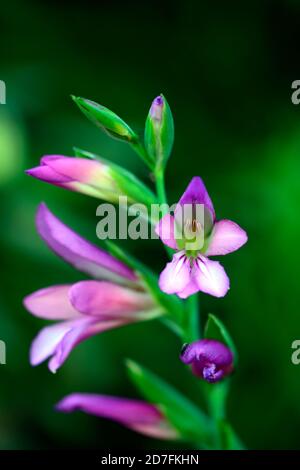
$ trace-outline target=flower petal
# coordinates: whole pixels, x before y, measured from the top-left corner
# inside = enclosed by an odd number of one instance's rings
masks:
[[[204,184],[202,180],[199,176],[194,176],[179,201],[179,205],[192,204],[203,204],[209,211],[213,219],[215,218],[215,214],[213,205],[209,195]]]
[[[183,250],[174,255],[172,261],[167,264],[167,265],[160,275],[159,282],[159,286],[162,291],[168,294],[179,293],[185,289],[188,284],[190,280],[190,263],[185,254]]]
[[[190,364],[195,361],[201,362],[204,364],[208,362],[216,364],[218,366],[222,366],[230,365],[233,361],[233,354],[229,348],[224,344],[219,341],[212,339],[201,339],[186,345],[184,349],[181,354],[181,360],[186,364]]]
[[[177,249],[177,246],[176,241],[174,235],[174,218],[171,214],[166,214],[166,215],[162,217],[156,226],[155,231],[155,232],[160,238],[163,242],[166,245],[173,249]]]
[[[224,297],[229,289],[229,279],[224,269],[219,262],[210,260],[202,255],[198,255],[198,257],[195,261],[193,268],[193,278],[197,284],[200,291],[201,291],[216,297]]]
[[[64,175],[59,174],[55,171],[49,167],[45,165],[41,165],[27,170],[26,169],[25,173],[33,177],[46,182],[59,186],[64,186],[65,183],[69,183],[71,179]]]
[[[49,362],[48,366],[50,371],[54,373],[59,369],[68,357],[71,352],[78,344],[92,336],[107,330],[112,329],[121,325],[124,324],[124,321],[117,320],[111,321],[106,321],[96,322],[95,319],[87,318],[81,320],[76,323],[74,323],[72,328],[68,331],[57,345],[55,352]]]
[[[137,312],[149,309],[154,307],[153,299],[148,294],[123,287],[117,285],[112,283],[101,281],[82,281],[73,285],[69,293],[70,301],[75,308],[82,313],[88,315],[115,318],[127,318],[135,317]]]
[[[41,204],[38,209],[36,219],[36,223],[39,234],[42,238],[53,251],[79,270],[89,274],[97,278],[104,278],[121,282],[128,280],[133,282],[137,279],[133,271],[120,261],[109,254],[79,236],[51,213],[45,204]]]
[[[38,290],[24,298],[24,305],[27,310],[34,315],[41,318],[56,320],[64,320],[78,317],[80,315],[78,311],[75,310],[69,300],[68,294],[71,287],[71,285],[58,285]]]
[[[55,172],[71,181],[77,182],[111,191],[115,189],[113,180],[109,172],[109,167],[100,162],[84,158],[70,157],[59,155],[46,155],[41,160],[42,165],[46,166]]]
[[[57,410],[63,412],[72,412],[78,410],[94,415],[98,417],[107,418],[117,422],[131,429],[143,434],[162,439],[173,439],[177,437],[177,433],[166,421],[157,407],[146,402],[137,400],[101,395],[79,393],[75,393],[64,397],[56,406]]]
[[[48,358],[51,358],[49,362],[49,368],[51,372],[55,373],[59,367],[63,364],[73,349],[81,342],[89,337],[107,330],[115,328],[126,323],[124,320],[108,320],[98,321],[94,318],[90,317],[82,317],[76,320],[67,321],[52,325],[41,330],[31,345],[30,356],[30,363],[34,366],[39,364]]]
[[[180,297],[180,298],[185,299],[194,294],[198,292],[199,292],[199,288],[197,284],[194,279],[191,278],[189,282],[185,288],[181,291],[176,294]]]
[[[72,329],[73,322],[71,321],[59,323],[43,328],[38,334],[33,341],[31,345],[30,352],[30,361],[31,365],[35,366],[41,363],[52,355],[55,351],[57,346],[66,334],[66,333]]]
[[[224,255],[237,250],[246,243],[248,238],[246,233],[240,226],[233,222],[229,220],[224,219],[219,221],[215,223],[212,234],[212,238],[210,243],[208,249],[205,254],[208,256],[220,255]]]
[[[189,344],[184,345],[183,349],[180,356],[181,360],[186,364],[191,364],[193,373],[210,383],[214,383],[217,382],[232,372],[233,368],[233,361],[234,359],[232,351],[224,344],[214,339],[202,339]]]

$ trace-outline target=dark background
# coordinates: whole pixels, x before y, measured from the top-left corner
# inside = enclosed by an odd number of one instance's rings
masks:
[[[0,180],[1,202],[0,236],[1,250],[0,337],[7,344],[7,365],[0,365],[0,448],[17,449],[115,447],[147,448],[167,445],[140,436],[116,424],[81,414],[66,416],[53,412],[53,404],[72,391],[94,392],[136,397],[137,393],[130,384],[123,367],[123,358],[130,357],[146,365],[198,401],[198,390],[185,367],[177,359],[180,344],[164,327],[155,322],[135,325],[95,337],[80,345],[57,374],[53,376],[44,365],[32,369],[28,362],[28,352],[31,340],[45,322],[31,317],[22,306],[22,297],[38,288],[82,279],[82,275],[65,264],[47,249],[35,232],[34,213],[41,199],[64,221],[95,242],[96,210],[99,201],[53,187],[25,176],[24,170],[37,164],[41,155],[55,153],[70,155],[74,145],[100,154],[125,166],[147,181],[147,170],[127,145],[110,139],[85,119],[69,98],[70,93],[98,101],[118,113],[136,130],[141,132],[152,99],[162,91],[167,97],[175,118],[176,134],[174,151],[167,170],[167,190],[171,202],[176,202],[193,175],[200,175],[207,185],[219,218],[231,218],[247,230],[250,241],[240,252],[224,257],[222,262],[231,279],[231,290],[223,300],[201,295],[202,315],[213,312],[223,320],[231,332],[240,353],[239,368],[234,377],[229,402],[229,418],[248,448],[299,448],[300,391],[300,368],[291,363],[291,342],[300,337],[299,288],[299,246],[300,108],[291,103],[291,82],[300,78],[299,54],[300,1],[192,2],[63,2],[10,0],[0,6],[0,78],[7,84],[7,105],[0,105]],[[167,259],[158,241],[129,244],[136,255],[159,271]]]

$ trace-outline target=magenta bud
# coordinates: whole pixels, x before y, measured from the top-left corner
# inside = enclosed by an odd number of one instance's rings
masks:
[[[182,349],[180,359],[186,364],[190,364],[192,369],[193,374],[201,378],[210,383],[214,383],[219,381],[230,374],[233,370],[233,361],[234,359],[233,354],[227,346],[217,340],[209,339],[202,339],[189,344],[185,344]]]

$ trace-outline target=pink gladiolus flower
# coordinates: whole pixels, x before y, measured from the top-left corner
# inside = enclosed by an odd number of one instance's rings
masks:
[[[39,233],[53,251],[78,269],[100,280],[88,280],[79,282],[72,285],[58,285],[42,289],[24,298],[24,304],[28,311],[37,317],[60,321],[42,329],[32,343],[30,354],[30,361],[32,365],[37,365],[50,357],[49,368],[53,373],[61,366],[75,346],[85,339],[100,332],[138,321],[154,318],[162,313],[162,309],[156,305],[152,298],[139,283],[137,276],[130,268],[109,254],[82,238],[66,226],[49,211],[43,203],[38,209],[36,222]]]
[[[90,394],[75,393],[63,398],[56,406],[56,410],[67,413],[79,410],[98,417],[110,419],[119,423],[128,428],[145,435],[160,439],[175,439],[179,437],[177,432],[168,422],[157,407],[144,401],[100,395]]]
[[[91,154],[84,152],[86,156],[90,156],[91,158],[68,157],[61,155],[48,155],[41,158],[40,165],[34,168],[26,170],[27,174],[35,178],[59,187],[109,201],[113,203],[118,203],[121,196],[126,196],[129,203],[139,202],[149,206],[155,201],[155,196],[150,190],[133,175],[126,170],[99,157],[97,159]]]
[[[157,225],[156,232],[166,245],[178,251],[160,275],[159,283],[160,289],[168,294],[175,294],[184,299],[199,291],[218,297],[225,296],[229,288],[229,279],[219,262],[210,260],[208,256],[223,255],[235,251],[247,242],[247,233],[235,223],[229,220],[216,221],[213,205],[201,177],[194,177],[191,181],[176,207],[174,215],[168,214],[163,217]],[[200,218],[198,208],[202,209]],[[186,212],[185,208],[191,209]]]
[[[26,170],[27,174],[33,177],[60,187],[74,191],[80,192],[87,195],[110,200],[112,197],[114,201],[117,192],[117,187],[109,166],[101,162],[84,158],[67,157],[62,155],[47,155],[41,158],[40,165],[32,169]]]

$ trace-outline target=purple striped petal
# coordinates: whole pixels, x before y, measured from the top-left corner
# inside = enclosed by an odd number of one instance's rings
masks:
[[[246,243],[248,238],[246,232],[240,227],[235,223],[229,220],[224,219],[216,222],[213,229],[211,241],[208,248],[206,252],[206,256],[225,255],[232,252],[237,250]]]
[[[154,307],[153,299],[148,294],[123,287],[117,285],[112,283],[101,281],[82,281],[73,285],[69,292],[70,301],[74,308],[84,314],[95,316],[114,318],[138,318],[138,313]]]
[[[54,320],[64,320],[76,318],[80,315],[78,311],[75,310],[69,300],[69,291],[72,285],[58,285],[38,290],[24,298],[23,302],[26,309],[35,316],[42,318]]]
[[[193,278],[199,289],[201,291],[216,297],[221,297],[225,296],[230,287],[229,283],[229,279],[224,269],[219,262],[210,260],[202,255],[198,255],[198,256],[194,263],[193,270]]]
[[[160,275],[159,282],[159,286],[162,291],[168,294],[180,293],[182,291],[186,288],[191,278],[191,274],[190,261],[186,256],[184,251],[181,251],[173,255],[172,261],[167,264],[165,268]]]
[[[111,419],[135,431],[145,435],[161,439],[174,439],[178,436],[176,431],[166,421],[157,407],[146,402],[138,400],[128,399],[101,395],[78,393],[74,393],[64,398],[56,405],[56,409],[62,412],[69,413],[77,410],[103,418]]]
[[[37,212],[36,221],[37,228],[39,233],[42,238],[53,251],[76,268],[94,277],[114,280],[118,282],[131,281],[136,281],[137,278],[133,271],[123,263],[99,248],[85,240],[64,224],[56,217],[51,213],[45,204],[40,204]]]

